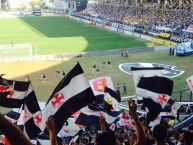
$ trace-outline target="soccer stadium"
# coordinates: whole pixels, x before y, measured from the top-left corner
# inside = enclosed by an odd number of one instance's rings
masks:
[[[128,145],[154,145],[166,145],[193,145],[193,36],[193,0],[188,0],[0,0],[0,145]]]

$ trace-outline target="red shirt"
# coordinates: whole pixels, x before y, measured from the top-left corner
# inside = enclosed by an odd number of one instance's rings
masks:
[[[126,114],[122,114],[122,118],[125,119],[129,119],[129,116]]]

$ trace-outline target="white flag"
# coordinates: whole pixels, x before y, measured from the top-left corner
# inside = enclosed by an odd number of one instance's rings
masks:
[[[193,92],[193,74],[192,76],[186,79],[186,80],[191,91]]]
[[[104,94],[105,88],[106,87],[110,88],[110,89],[114,90],[113,84],[112,80],[110,76],[104,76],[106,77],[101,77],[91,80],[89,80],[89,83],[93,91],[95,96],[98,95]]]

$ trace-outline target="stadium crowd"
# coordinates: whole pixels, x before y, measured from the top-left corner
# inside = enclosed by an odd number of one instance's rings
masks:
[[[150,35],[152,31],[155,35],[155,33],[159,34],[160,32],[164,32],[170,35],[169,36],[169,37],[162,36],[162,38],[166,38],[170,39],[174,41],[188,41],[192,39],[192,33],[186,32],[187,28],[193,23],[193,19],[192,16],[193,12],[191,8],[188,6],[180,8],[178,7],[169,7],[164,9],[158,8],[160,7],[141,5],[127,5],[103,4],[99,4],[91,8],[89,8],[79,13],[82,15],[90,16],[91,17],[95,17],[117,23],[123,24],[134,27],[137,31],[139,31],[143,33],[146,32],[151,32],[149,33]]]
[[[161,145],[193,145],[193,124],[189,124],[187,127],[180,131],[173,128],[168,124],[161,123],[154,126],[153,129],[147,127],[144,118],[139,118],[137,111],[137,106],[134,100],[130,99],[128,102],[129,108],[129,113],[132,118],[135,125],[135,129],[130,129],[126,126],[117,128],[113,126],[108,127],[103,116],[101,116],[100,123],[100,130],[85,130],[79,133],[78,138],[74,139],[75,138],[66,140],[64,139],[62,143],[58,143],[55,130],[55,124],[54,120],[52,116],[49,117],[46,123],[47,128],[49,133],[50,145],[65,145],[69,144],[74,145],[127,145],[154,145],[152,144]],[[10,122],[0,113],[0,131],[4,134],[8,141],[5,145],[33,145],[25,136],[17,127]],[[123,115],[124,118],[128,118],[128,116],[125,112]]]

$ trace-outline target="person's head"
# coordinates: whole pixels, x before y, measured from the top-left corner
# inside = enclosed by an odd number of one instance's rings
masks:
[[[131,142],[127,141],[126,140],[125,145],[130,145],[130,143]]]
[[[193,134],[193,124],[191,124],[188,126],[188,130],[192,132]]]
[[[155,126],[154,125],[153,132],[153,136],[156,142],[158,143],[162,143],[166,141],[167,133],[167,129],[164,125],[160,124],[159,124]]]
[[[116,145],[116,138],[114,134],[114,132],[110,131],[106,132],[105,132],[99,135],[96,139],[96,144],[99,145]]]
[[[180,133],[179,138],[180,142],[183,142],[184,145],[191,145],[193,142],[193,133],[191,133],[191,132],[187,130],[184,130]]]

